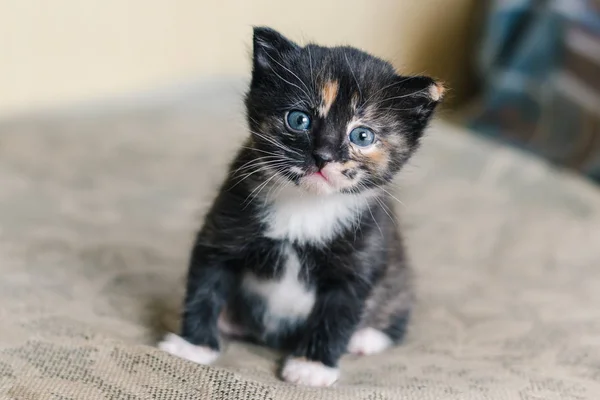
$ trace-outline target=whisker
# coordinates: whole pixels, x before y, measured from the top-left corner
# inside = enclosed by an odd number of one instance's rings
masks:
[[[283,190],[284,189],[291,184],[291,180],[290,180],[293,176],[293,174],[289,173],[287,174],[286,175],[286,179],[280,185],[275,194],[275,196],[278,196]]]
[[[280,174],[280,172],[277,180],[276,180],[267,193],[265,197],[268,198],[270,197],[271,193],[274,189],[279,187],[278,185],[282,180],[286,180],[286,176],[284,174]]]
[[[378,185],[377,183],[367,177],[367,178],[364,179],[369,183],[373,184],[376,188],[381,190],[387,194],[393,199],[403,206],[406,206],[403,202],[396,197],[390,192],[382,185]]]
[[[283,166],[288,164],[288,160],[274,160],[272,161],[259,163],[259,164],[250,166],[253,168],[257,168],[256,170],[249,172],[244,172],[244,176],[254,174],[252,173],[258,172],[263,170],[267,170],[270,168]],[[252,169],[250,168],[246,168],[250,170]],[[231,175],[234,176],[236,175]]]
[[[253,147],[245,146],[241,146],[241,148],[250,149],[248,150],[256,151],[258,152],[267,154],[276,156],[280,156],[282,155],[274,152],[271,152],[260,149],[257,149]]]
[[[281,174],[282,179],[278,179],[275,183],[274,188],[275,186],[275,190],[274,197],[277,197],[285,187],[291,183],[291,178],[293,177],[293,173],[292,173],[288,170]],[[271,196],[270,195],[271,190],[269,190],[267,197]]]
[[[403,95],[399,96],[390,97],[382,100],[378,102],[379,104],[392,100],[409,97],[415,96],[422,93],[429,92],[429,88],[425,88],[427,89],[421,89],[417,91]]]
[[[392,216],[388,211],[388,207],[382,202],[382,200],[377,197],[375,197],[375,199],[381,207],[382,209],[390,219],[391,222],[396,226],[397,226],[397,224],[395,220]]]
[[[271,180],[278,176],[276,175],[278,174],[273,174],[273,176],[272,176],[264,182],[256,187],[246,198],[242,204],[246,205],[242,208],[244,209],[253,201],[268,184]],[[252,196],[252,198],[249,197]]]
[[[266,141],[285,151],[295,154],[299,156],[303,156],[300,153],[286,146],[279,142],[278,142],[274,139],[268,137],[260,133],[254,131],[250,131],[251,133],[256,135]]]
[[[417,107],[406,108],[402,109],[396,108],[386,108],[387,111],[412,111],[417,109],[421,106],[417,106]]]
[[[267,171],[275,167],[289,167],[288,165],[282,162],[278,163],[277,163],[265,165],[260,166],[258,169],[244,175],[228,189],[229,191],[251,176],[259,172]]]
[[[273,175],[273,176],[264,182],[259,185],[253,190],[251,192],[242,203],[244,205],[243,209],[246,209],[249,204],[254,200],[254,197],[250,197],[258,190],[257,194],[267,185],[269,181],[275,177],[275,175]]]
[[[356,241],[356,236],[357,232],[361,229],[362,217],[363,213],[359,211],[359,204],[357,204],[356,207],[358,215],[358,218],[356,222],[354,231],[353,232],[354,237],[354,241]],[[365,185],[359,182],[358,185],[359,188],[366,188]],[[361,194],[359,193],[353,193],[354,196],[357,197]],[[369,201],[366,199],[362,199],[367,202]]]
[[[239,176],[234,176],[242,179],[240,180],[243,180],[250,176],[255,174],[255,173],[268,170],[270,168],[282,166],[286,163],[284,162],[276,162],[278,163],[267,164],[263,164],[252,167],[254,168],[258,168],[254,170],[250,169],[250,172],[244,172],[244,174]]]
[[[263,164],[271,163],[279,161],[288,161],[284,157],[278,156],[266,156],[254,159],[247,162],[231,172],[233,176],[238,172],[242,171],[249,168]]]
[[[245,163],[241,166],[232,171],[232,175],[239,171],[246,169],[251,166],[258,163],[264,162],[265,160],[267,161],[270,159],[279,159],[282,157],[280,156],[265,156],[254,159],[253,159]]]
[[[372,212],[369,204],[367,200],[366,204],[369,212],[381,235],[383,238],[383,233],[373,214]]]
[[[389,195],[389,196],[400,204],[405,207],[406,205],[400,200],[382,186],[379,187],[379,188]]]

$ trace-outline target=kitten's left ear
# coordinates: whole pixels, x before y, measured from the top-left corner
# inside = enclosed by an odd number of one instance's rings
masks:
[[[403,76],[397,76],[396,79],[397,84],[393,85],[395,90],[399,92],[397,100],[401,100],[408,103],[430,103],[431,105],[435,105],[440,102],[443,98],[446,90],[443,84],[427,76],[413,76],[409,77]]]
[[[386,93],[388,105],[391,110],[395,110],[404,115],[415,125],[414,129],[422,129],[428,122],[438,104],[442,101],[445,91],[443,84],[427,76],[396,76],[396,82],[389,87],[390,92]]]
[[[422,76],[414,76],[410,77],[402,76],[395,76],[395,82],[390,85],[386,94],[385,92],[386,99],[381,102],[383,107],[387,107],[391,111],[396,112],[402,121],[409,137],[416,141],[420,138],[429,122],[437,105],[440,103],[444,95],[445,89],[443,85],[430,77]]]
[[[253,44],[253,60],[255,68],[266,68],[280,61],[283,56],[287,53],[298,50],[299,46],[271,28],[265,27],[254,27]]]

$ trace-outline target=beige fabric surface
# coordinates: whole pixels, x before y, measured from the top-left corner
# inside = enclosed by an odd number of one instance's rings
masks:
[[[100,111],[89,108],[0,123],[0,398],[23,399],[341,399],[360,400],[409,399],[600,399],[600,191],[580,179],[552,170],[533,158],[482,141],[440,121],[431,128],[421,153],[407,167],[397,185],[399,211],[418,278],[418,303],[406,344],[383,354],[366,358],[344,357],[342,378],[335,388],[319,389],[295,387],[276,379],[277,355],[263,348],[235,342],[227,344],[224,356],[215,367],[197,366],[154,349],[155,339],[167,329],[174,329],[191,238],[237,144],[244,134],[238,85],[225,83],[165,96],[157,102],[122,101]]]

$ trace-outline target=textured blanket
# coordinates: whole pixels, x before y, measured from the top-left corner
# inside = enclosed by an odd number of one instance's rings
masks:
[[[224,357],[213,367],[200,366],[171,356],[152,347],[164,331],[176,329],[189,247],[227,163],[244,133],[237,90],[213,86],[133,106],[127,101],[102,111],[84,109],[6,121],[0,124],[0,399],[284,399],[334,399],[365,400],[402,399],[600,399],[600,192],[586,181],[551,169],[529,156],[485,142],[440,121],[431,128],[420,153],[403,172],[395,190],[411,257],[417,273],[418,303],[405,345],[369,358],[344,357],[341,379],[335,388],[321,389],[297,387],[278,380],[276,372],[280,355],[257,346],[236,342],[227,343]]]

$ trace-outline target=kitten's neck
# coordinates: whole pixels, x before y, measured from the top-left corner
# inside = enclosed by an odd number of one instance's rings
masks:
[[[314,195],[292,185],[288,185],[272,195],[265,204],[263,219],[267,226],[266,235],[274,239],[285,239],[301,243],[309,243],[319,245],[325,245],[344,230],[352,227],[360,222],[362,214],[371,208],[370,203],[374,201],[375,197],[382,195],[381,191],[374,189],[356,194],[338,193],[327,195]]]

